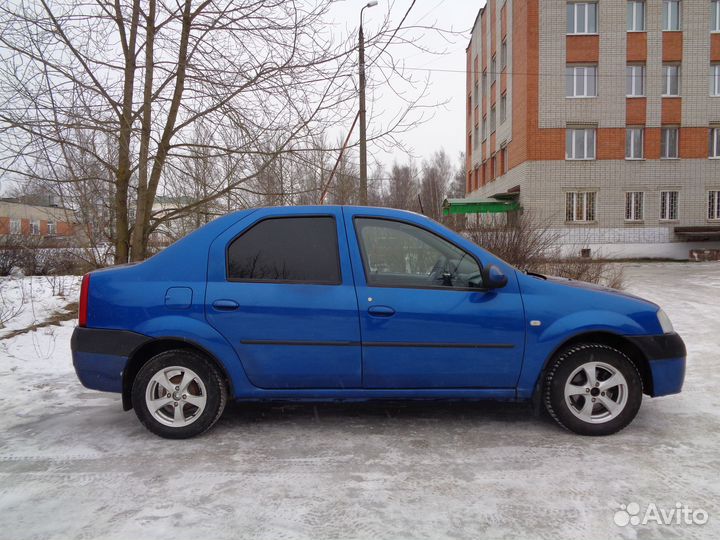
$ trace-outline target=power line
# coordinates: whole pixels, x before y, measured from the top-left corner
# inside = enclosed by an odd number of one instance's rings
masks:
[[[489,75],[502,75],[503,73],[508,75],[527,76],[552,77],[565,77],[569,75],[565,72],[561,73],[537,72],[529,72],[507,71],[495,72],[485,71],[481,73]],[[397,70],[413,71],[436,72],[447,73],[468,74],[468,70],[461,70],[437,68],[403,67],[398,67]],[[629,76],[625,73],[621,74],[614,74],[596,73],[595,78],[599,79],[606,78],[616,78],[625,79]],[[714,75],[698,75],[694,76],[681,74],[679,79],[711,79]],[[667,77],[662,73],[658,75],[650,74],[649,75],[646,70],[644,78],[659,78],[663,79]]]

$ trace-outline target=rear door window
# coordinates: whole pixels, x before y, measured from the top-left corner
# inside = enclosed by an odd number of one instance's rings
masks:
[[[227,252],[227,276],[230,281],[274,282],[323,284],[339,284],[341,280],[336,222],[332,216],[309,216],[272,218],[260,221],[230,243]]]

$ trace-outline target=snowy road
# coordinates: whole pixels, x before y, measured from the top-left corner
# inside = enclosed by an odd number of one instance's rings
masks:
[[[72,322],[0,342],[0,539],[162,539],[409,538],[720,538],[720,275],[719,264],[640,264],[627,266],[627,290],[662,304],[689,347],[689,362],[684,394],[655,400],[646,399],[636,421],[622,433],[608,438],[583,438],[567,433],[546,419],[533,417],[525,406],[508,404],[393,404],[230,407],[216,427],[202,438],[186,441],[163,441],[143,429],[132,412],[122,413],[119,396],[85,390],[72,373],[69,346]],[[643,510],[651,503],[670,511],[678,503],[710,514],[706,525],[617,525],[612,521],[620,505],[635,502]]]

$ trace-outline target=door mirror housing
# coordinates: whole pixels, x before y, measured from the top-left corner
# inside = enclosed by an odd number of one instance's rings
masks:
[[[508,278],[498,266],[493,264],[489,264],[483,267],[482,273],[483,285],[486,289],[497,289],[505,287],[508,281]]]

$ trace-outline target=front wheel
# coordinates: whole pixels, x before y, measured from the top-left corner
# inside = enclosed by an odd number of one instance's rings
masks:
[[[179,439],[188,438],[201,434],[212,426],[221,417],[227,398],[227,392],[225,383],[217,368],[203,356],[193,351],[183,350],[171,350],[156,355],[142,366],[133,383],[132,390],[132,403],[137,416],[143,425],[152,432],[164,438]]]
[[[552,361],[545,378],[544,401],[549,414],[562,426],[578,434],[599,436],[613,434],[624,428],[634,419],[641,405],[643,390],[641,377],[635,365],[624,353],[607,345],[587,343],[572,346],[560,352]]]

